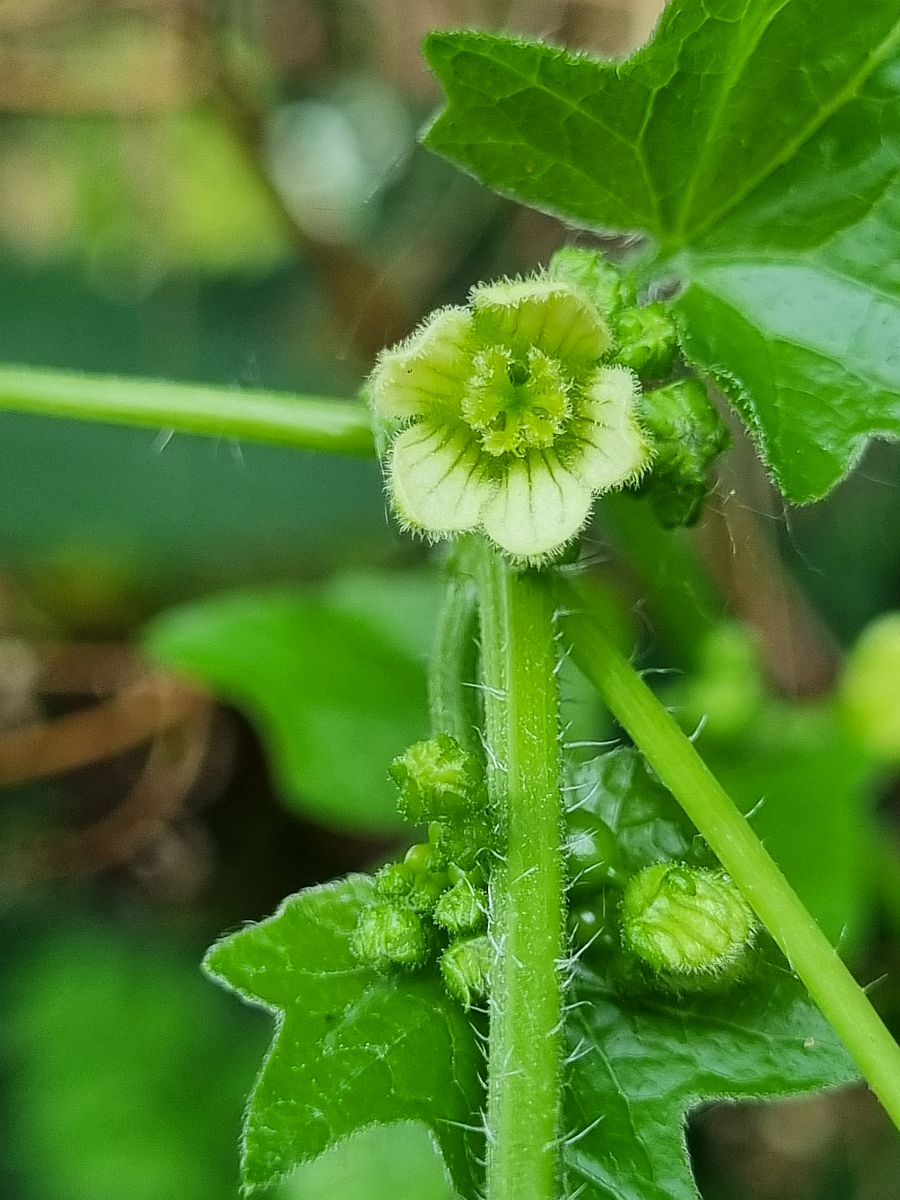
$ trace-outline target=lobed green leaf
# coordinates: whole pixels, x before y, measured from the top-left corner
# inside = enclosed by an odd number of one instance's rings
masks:
[[[568,1026],[573,1064],[569,1072],[567,1118],[572,1137],[565,1153],[573,1184],[583,1184],[585,1200],[697,1200],[699,1194],[693,1179],[685,1141],[686,1116],[700,1105],[718,1099],[775,1098],[847,1083],[856,1076],[852,1062],[799,983],[772,947],[750,980],[722,994],[637,999],[618,994],[602,971],[584,967],[578,974]]]
[[[226,937],[210,950],[203,966],[212,977],[248,1000],[278,1014],[277,1034],[249,1102],[243,1138],[242,1176],[249,1190],[272,1183],[368,1125],[414,1121],[428,1127],[462,1196],[474,1196],[479,1115],[483,1091],[478,1076],[483,1057],[466,1014],[446,993],[436,971],[385,975],[358,963],[349,944],[360,910],[372,897],[372,879],[356,876],[289,896],[274,916]]]
[[[589,228],[644,233],[652,240],[656,256],[646,265],[646,282],[674,282],[682,289],[677,304],[686,354],[728,392],[784,495],[797,503],[821,497],[849,471],[871,435],[900,437],[900,277],[890,250],[900,234],[900,22],[892,5],[863,0],[849,12],[842,0],[729,0],[712,7],[694,0],[670,0],[653,40],[626,62],[603,61],[542,45],[469,32],[431,34],[424,52],[447,92],[447,106],[425,135],[426,143],[500,192]]]

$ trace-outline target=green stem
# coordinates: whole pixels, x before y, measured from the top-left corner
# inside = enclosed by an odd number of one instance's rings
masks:
[[[896,1125],[900,1128],[900,1050],[865,995],[737,808],[707,768],[687,737],[596,622],[581,612],[572,611],[563,620],[564,633],[572,645],[575,661],[599,690],[607,706],[684,809],[739,887],[859,1066],[862,1073]]]
[[[557,657],[553,631],[553,599],[547,579],[531,572],[518,573],[484,543],[477,568],[480,613],[489,794],[498,811],[506,842],[492,873],[490,934],[497,954],[491,983],[487,1131],[487,1200],[557,1200],[559,1193],[559,1153],[562,1037],[563,872],[562,865],[563,813],[560,787],[559,716],[555,669]]]
[[[476,733],[483,719],[476,684],[478,671],[476,635],[477,623],[477,593],[472,577],[466,570],[468,546],[465,538],[450,554],[448,564],[448,579],[435,634],[429,677],[429,703],[433,732],[451,734],[468,753],[480,756],[483,751]]]
[[[213,436],[222,436],[298,448],[361,456],[374,455],[374,444],[368,414],[362,405],[309,396],[142,379],[131,379],[7,366],[0,368],[0,410],[88,420]]]

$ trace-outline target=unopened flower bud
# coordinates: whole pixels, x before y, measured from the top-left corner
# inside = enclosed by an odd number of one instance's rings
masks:
[[[755,916],[735,884],[724,871],[693,868],[680,864],[660,863],[646,868],[631,878],[624,891],[620,913],[623,946],[656,972],[682,977],[719,974],[739,961],[753,941],[756,928]]]
[[[712,461],[729,443],[728,433],[701,383],[695,379],[685,378],[641,394],[639,411],[644,427],[652,439],[655,455],[651,470],[641,481],[639,490],[650,498],[657,521],[666,528],[692,524],[698,518],[708,490],[707,474]]]
[[[579,287],[588,295],[601,313],[613,314],[622,307],[634,304],[636,298],[633,286],[601,251],[571,246],[559,249],[553,255],[548,266],[548,273],[551,277]]]
[[[361,913],[352,937],[352,948],[355,955],[364,964],[381,969],[396,967],[412,968],[425,965],[429,957],[432,943],[430,932],[423,918],[408,905],[397,902],[375,903]]]
[[[448,993],[467,1009],[485,998],[488,992],[489,978],[493,960],[493,955],[488,938],[484,935],[452,942],[442,955],[440,961],[440,968]]]
[[[402,817],[415,824],[459,815],[480,802],[483,792],[481,772],[477,761],[449,735],[442,735],[413,744],[390,765],[389,773],[400,790],[398,805]]]
[[[675,326],[663,303],[655,302],[645,306],[626,308],[615,317],[613,326],[617,341],[615,360],[634,371],[643,379],[660,380],[667,376],[672,368],[677,346]]]
[[[473,887],[467,878],[463,878],[442,894],[434,907],[433,920],[453,935],[481,932],[486,926],[487,916],[487,895],[482,889]]]

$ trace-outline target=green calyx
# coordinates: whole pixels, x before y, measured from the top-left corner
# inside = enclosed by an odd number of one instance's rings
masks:
[[[756,918],[735,884],[725,872],[659,862],[644,869],[630,879],[623,893],[620,911],[622,945],[626,952],[634,955],[653,971],[664,976],[687,980],[692,976],[715,976],[725,973],[739,964],[754,940],[757,926]]]

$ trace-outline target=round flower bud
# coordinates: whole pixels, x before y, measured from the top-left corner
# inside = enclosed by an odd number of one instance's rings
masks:
[[[433,913],[433,920],[453,935],[481,932],[486,926],[487,918],[487,895],[482,889],[476,888],[464,877],[442,894],[436,903]]]
[[[415,824],[461,814],[480,802],[483,790],[481,772],[477,761],[450,736],[443,734],[434,738],[415,743],[390,765],[389,774],[400,789],[398,807],[403,817]]]
[[[900,763],[900,612],[885,614],[865,629],[848,656],[839,690],[840,711],[846,725],[864,747],[877,759],[893,764]]]
[[[440,957],[440,968],[444,982],[449,994],[467,1009],[487,996],[493,957],[490,943],[486,935],[453,941]]]
[[[623,947],[643,961],[655,972],[684,977],[700,974],[718,974],[738,962],[752,943],[756,928],[755,916],[733,881],[723,871],[694,868],[679,864],[660,863],[645,868],[629,880],[623,895],[620,912]]]
[[[374,903],[360,914],[351,942],[353,953],[363,964],[381,969],[396,967],[412,968],[422,966],[428,961],[432,946],[430,932],[421,916],[408,905],[395,902]]]
[[[588,294],[600,312],[609,314],[626,305],[633,305],[636,299],[634,287],[600,251],[571,246],[559,249],[553,255],[548,266],[548,274],[552,277],[579,287]]]
[[[415,843],[407,852],[401,867],[410,877],[410,887],[404,899],[406,905],[423,915],[430,915],[435,903],[448,884],[449,880],[440,855],[431,843]]]
[[[377,895],[386,899],[399,899],[409,895],[413,885],[413,875],[409,868],[403,863],[392,862],[384,865],[374,876],[374,887]]]

